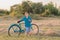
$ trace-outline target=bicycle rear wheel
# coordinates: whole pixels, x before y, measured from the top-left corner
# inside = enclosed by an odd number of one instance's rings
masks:
[[[8,35],[11,36],[19,36],[20,34],[19,29],[20,31],[20,29],[19,25],[15,24],[13,25],[11,25],[8,30]]]
[[[31,30],[32,34],[37,34],[35,35],[39,34],[39,29],[38,25],[34,24],[32,24]]]

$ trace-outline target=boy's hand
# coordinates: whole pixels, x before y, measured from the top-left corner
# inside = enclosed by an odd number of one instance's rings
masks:
[[[30,19],[29,21],[31,21]]]
[[[31,20],[28,21],[31,22]]]
[[[17,21],[18,24],[20,21]]]

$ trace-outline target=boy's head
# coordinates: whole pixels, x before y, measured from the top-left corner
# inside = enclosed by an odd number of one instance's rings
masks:
[[[28,14],[30,13],[26,12],[23,14],[27,17],[30,15]]]

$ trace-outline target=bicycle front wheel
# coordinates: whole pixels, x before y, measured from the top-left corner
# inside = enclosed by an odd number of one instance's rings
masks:
[[[32,34],[37,34],[35,35],[39,34],[39,29],[38,25],[34,24],[32,24],[31,30]]]
[[[20,29],[19,25],[15,24],[13,25],[11,25],[8,30],[8,35],[11,36],[19,36],[20,34],[19,29],[20,31]]]

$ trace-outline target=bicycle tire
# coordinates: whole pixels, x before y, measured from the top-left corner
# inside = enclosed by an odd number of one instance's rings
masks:
[[[39,29],[38,25],[34,24],[32,24],[32,26],[35,25],[37,29],[37,31],[36,35],[40,34],[39,33]]]
[[[14,24],[10,26],[8,30],[8,35],[11,36],[12,36],[10,33],[11,28],[13,28],[15,26],[20,29],[18,30],[22,30],[21,29],[18,24]],[[20,33],[20,31],[18,34],[19,37]]]

